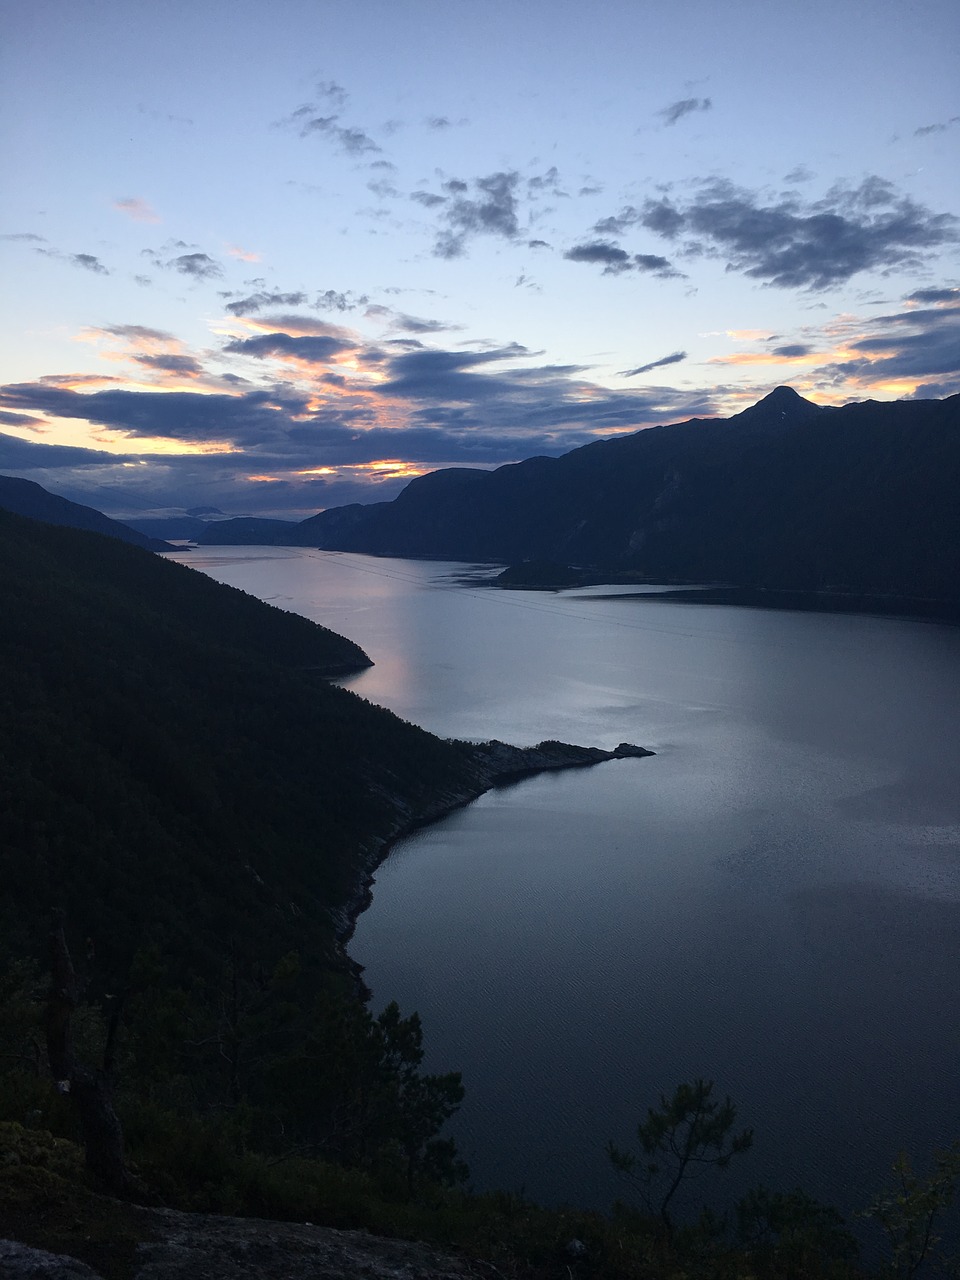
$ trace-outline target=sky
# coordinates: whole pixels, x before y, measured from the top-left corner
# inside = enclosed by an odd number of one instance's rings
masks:
[[[413,476],[444,466],[491,467],[676,420],[732,415],[784,383],[818,403],[944,397],[960,391],[960,14],[956,0],[741,0],[737,2],[504,0],[260,0],[34,0],[6,9],[0,65],[0,148],[5,178],[0,220],[3,337],[0,343],[0,469],[124,519],[213,507],[227,514],[301,519],[329,506],[392,499]]]

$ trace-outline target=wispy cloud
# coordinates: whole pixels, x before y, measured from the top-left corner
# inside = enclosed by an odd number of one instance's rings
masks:
[[[672,126],[689,114],[708,111],[712,106],[712,98],[698,98],[692,97],[675,101],[654,114],[663,119],[666,126]]]
[[[161,218],[146,201],[139,197],[123,197],[113,200],[113,207],[119,211],[124,213],[135,221],[147,223],[161,223]]]
[[[629,370],[622,371],[620,376],[631,377],[649,372],[654,369],[669,366],[681,362],[687,358],[687,351],[678,351],[659,359]]]

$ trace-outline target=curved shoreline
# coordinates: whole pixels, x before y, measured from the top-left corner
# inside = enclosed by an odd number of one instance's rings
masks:
[[[474,783],[468,788],[444,794],[428,807],[398,823],[389,836],[376,839],[366,849],[367,856],[356,891],[333,914],[336,943],[345,966],[357,982],[365,999],[371,995],[362,980],[363,966],[348,955],[346,948],[354,933],[358,918],[371,904],[376,872],[398,841],[466,806],[490,790],[508,786],[545,772],[589,767],[615,759],[640,758],[656,755],[652,750],[622,742],[613,751],[548,740],[524,749],[492,739],[483,743],[462,743],[474,768]]]

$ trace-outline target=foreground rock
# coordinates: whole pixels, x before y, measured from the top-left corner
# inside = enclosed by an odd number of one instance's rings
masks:
[[[0,1240],[0,1275],[6,1280],[102,1280],[99,1274],[78,1259],[33,1248],[15,1241]]]
[[[427,1244],[377,1237],[368,1233],[264,1220],[181,1213],[169,1210],[143,1210],[139,1212],[143,1229],[150,1239],[139,1245],[126,1273],[130,1280],[261,1280],[340,1280],[344,1277],[361,1277],[365,1280],[465,1280],[484,1274],[478,1265]],[[6,1280],[103,1280],[102,1275],[77,1259],[32,1248],[12,1241],[0,1241],[0,1274]]]

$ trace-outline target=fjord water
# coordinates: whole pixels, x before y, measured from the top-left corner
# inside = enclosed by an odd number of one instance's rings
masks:
[[[627,740],[653,748],[657,756],[539,777],[494,793],[397,845],[377,874],[374,897],[350,945],[380,1008],[392,998],[424,1018],[430,1070],[463,1069],[467,1100],[452,1127],[478,1186],[523,1190],[536,1200],[605,1206],[624,1192],[603,1154],[607,1138],[629,1145],[637,1120],[664,1090],[698,1075],[714,1079],[756,1131],[754,1150],[697,1192],[719,1205],[757,1181],[785,1190],[797,1185],[847,1210],[867,1202],[902,1147],[922,1159],[960,1134],[960,629],[911,621],[675,603],[597,588],[553,594],[497,591],[469,581],[470,567],[272,548],[186,552],[183,562],[344,633],[366,649],[377,665],[346,682],[356,692],[441,735],[530,743],[549,737],[605,747]]]

